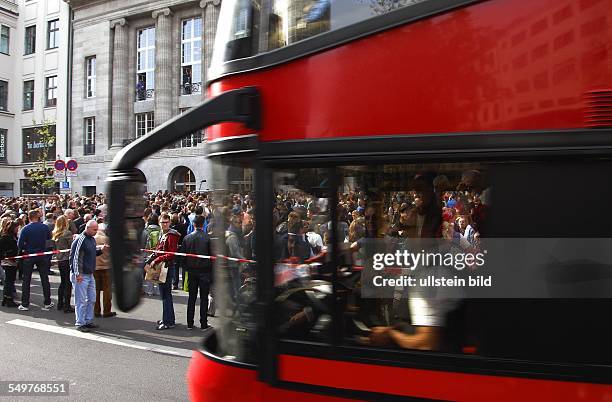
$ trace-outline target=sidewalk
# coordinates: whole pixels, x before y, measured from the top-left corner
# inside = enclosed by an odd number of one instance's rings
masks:
[[[155,329],[157,320],[161,319],[162,303],[158,296],[143,296],[139,305],[133,310],[127,313],[121,312],[113,304],[113,311],[117,312],[117,316],[108,318],[97,317],[93,320],[101,327],[91,333],[113,337],[122,340],[150,343],[152,344],[190,350],[197,347],[204,334],[199,328],[199,298],[196,303],[195,326],[194,330],[187,330],[186,315],[188,294],[181,290],[173,290],[173,299],[177,326],[172,329],[161,331]],[[32,275],[30,311],[24,312],[19,311],[15,308],[0,307],[0,310],[16,319],[30,320],[45,324],[53,324],[61,327],[74,328],[75,313],[65,313],[56,309],[49,311],[41,310],[43,300],[42,289],[38,275],[36,271]],[[59,275],[53,275],[49,277],[53,302],[57,305],[57,290],[60,280]],[[15,301],[19,303],[21,295],[21,280],[16,283],[18,297]],[[208,317],[208,323],[214,327],[217,321],[216,317]]]

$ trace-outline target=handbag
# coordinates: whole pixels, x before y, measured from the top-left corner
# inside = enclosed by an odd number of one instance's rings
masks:
[[[159,277],[159,283],[166,283],[168,271],[168,268],[166,264],[165,263],[161,263],[158,265],[161,265]]]
[[[156,284],[159,283],[165,283],[167,278],[168,269],[165,262],[161,262],[150,266],[149,270],[147,271],[145,276],[145,280]]]

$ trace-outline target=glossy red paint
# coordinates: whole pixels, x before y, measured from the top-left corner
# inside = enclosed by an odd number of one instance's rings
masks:
[[[187,373],[187,378],[190,400],[194,402],[323,402],[349,402],[353,400],[347,399],[275,388],[257,380],[257,371],[235,367],[217,362],[210,359],[200,352],[194,351]]]
[[[459,401],[486,402],[495,401],[499,402],[532,401],[548,402],[571,401],[608,401],[612,396],[612,385],[606,385],[531,379],[511,377],[501,377],[426,370],[410,369],[385,366],[378,366],[374,369],[371,365],[355,363],[325,360],[297,356],[279,355],[279,379],[299,383],[338,388],[424,398]]]
[[[529,130],[581,128],[589,126],[585,121],[584,95],[588,91],[612,87],[612,0],[533,0],[522,2],[514,0],[490,0],[370,36],[323,52],[272,68],[227,77],[210,84],[209,94],[214,95],[243,86],[257,86],[261,89],[263,106],[263,128],[259,134],[262,141],[424,133],[473,132],[501,130]],[[207,131],[211,140],[245,133],[236,123],[213,127]]]

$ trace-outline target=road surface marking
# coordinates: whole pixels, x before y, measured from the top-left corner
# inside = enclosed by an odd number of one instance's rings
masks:
[[[84,333],[72,328],[62,327],[19,319],[14,319],[5,323],[9,324],[64,335],[115,345],[127,347],[141,350],[145,350],[174,356],[185,357],[191,357],[192,352],[191,350],[162,346],[156,344],[141,342],[115,339],[107,336],[98,335],[92,332]]]

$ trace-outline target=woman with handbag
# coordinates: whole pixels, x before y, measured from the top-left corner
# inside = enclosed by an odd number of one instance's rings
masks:
[[[174,261],[175,257],[173,254],[155,253],[148,259],[144,268],[147,272],[154,266],[161,263],[165,263],[167,270],[165,277],[160,278],[159,285],[160,294],[162,302],[162,319],[157,322],[156,330],[165,330],[175,327],[175,318],[172,295],[172,279],[174,276]],[[180,233],[175,230],[170,228],[171,218],[167,213],[162,213],[159,219],[159,223],[162,231],[162,236],[157,245],[156,250],[170,252],[176,252],[178,248],[178,244],[180,237]]]
[[[58,266],[60,273],[61,282],[58,289],[58,310],[62,310],[66,313],[74,312],[74,308],[70,304],[72,289],[72,285],[70,281],[69,252],[58,253],[57,259],[58,261]],[[73,235],[69,228],[70,221],[68,219],[65,215],[62,215],[57,218],[54,229],[52,233],[52,239],[55,243],[55,250],[71,249]]]
[[[16,307],[19,305],[13,301],[13,296],[15,293],[15,286],[14,286],[17,270],[17,260],[6,258],[17,256],[18,252],[17,239],[17,231],[19,228],[19,222],[13,220],[9,217],[4,217],[0,223],[0,252],[2,259],[1,266],[5,273],[5,277],[3,295],[2,306],[12,307]]]

